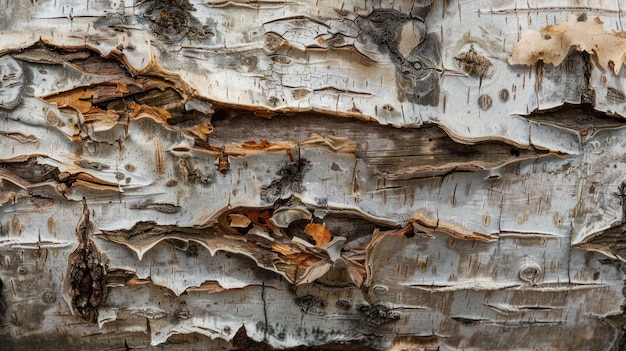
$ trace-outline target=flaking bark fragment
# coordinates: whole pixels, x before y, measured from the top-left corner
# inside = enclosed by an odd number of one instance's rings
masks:
[[[555,25],[545,27],[539,31],[531,30],[524,33],[519,41],[512,46],[509,58],[509,63],[530,65],[540,60],[546,63],[561,64],[568,54],[571,47],[575,46],[578,51],[584,51],[595,56],[602,69],[611,68],[616,75],[620,72],[622,65],[626,64],[626,38],[623,32],[608,31],[604,28],[603,23],[598,17],[592,20],[580,21],[573,15],[568,22],[564,20]]]

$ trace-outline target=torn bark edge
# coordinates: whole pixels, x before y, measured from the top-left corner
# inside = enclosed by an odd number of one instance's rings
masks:
[[[417,213],[412,216],[409,223],[414,230],[413,235],[418,234],[420,229],[424,231],[423,229],[429,229],[425,232],[435,233],[433,232],[440,232],[454,237],[460,239],[469,240],[493,241],[498,239],[498,237],[466,229],[459,226],[453,223],[446,222],[442,222],[437,219],[430,218],[421,213]]]

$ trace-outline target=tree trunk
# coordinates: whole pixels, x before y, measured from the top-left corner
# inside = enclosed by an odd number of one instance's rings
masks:
[[[419,350],[545,349],[606,350],[622,348],[626,248],[623,200],[626,176],[625,75],[626,40],[621,21],[623,3],[588,1],[414,1],[350,1],[336,2],[147,0],[136,2],[105,0],[5,1],[0,9],[0,350],[77,349],[302,349],[323,345],[328,349]]]

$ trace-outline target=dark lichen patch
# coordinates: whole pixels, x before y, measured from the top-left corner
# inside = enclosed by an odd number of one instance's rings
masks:
[[[422,105],[436,106],[438,104],[439,92],[439,78],[441,70],[437,68],[440,59],[438,55],[438,46],[436,40],[432,35],[428,35],[411,53],[396,72],[396,76],[398,83],[398,101],[408,101]]]
[[[106,270],[100,254],[95,244],[91,239],[91,235],[93,232],[93,224],[90,220],[90,212],[86,205],[86,201],[83,198],[83,217],[77,228],[76,232],[79,243],[77,247],[70,255],[68,261],[67,288],[71,302],[70,306],[73,313],[85,322],[95,322],[98,316],[97,307],[105,301],[107,292],[105,281]]]
[[[431,34],[426,34],[419,44],[414,48],[406,58],[399,52],[399,45],[401,29],[404,24],[415,19],[406,14],[394,10],[384,9],[376,9],[367,17],[357,18],[356,23],[361,30],[358,40],[373,42],[382,54],[387,54],[396,67],[396,77],[398,81],[398,97],[400,101],[409,101],[417,104],[434,106],[438,104],[439,88],[439,78],[441,71],[438,67],[441,61],[436,37]],[[424,6],[424,11],[428,12],[431,5]]]
[[[150,28],[155,35],[166,42],[178,42],[184,39],[201,39],[213,36],[213,31],[208,24],[201,24],[199,20],[190,13],[196,10],[193,5],[190,4],[188,0],[153,0],[143,4],[145,8],[143,16],[149,20]]]
[[[295,193],[301,192],[305,190],[302,184],[302,180],[307,171],[311,168],[311,162],[305,159],[300,159],[296,161],[288,164],[276,173],[281,177],[279,179],[275,180],[269,185],[263,188],[260,195],[262,200],[268,202],[273,202],[279,199],[284,199],[289,197]]]

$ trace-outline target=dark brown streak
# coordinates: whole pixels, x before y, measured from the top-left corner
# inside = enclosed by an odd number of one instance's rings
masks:
[[[73,314],[86,322],[96,322],[98,314],[96,308],[106,300],[106,286],[104,279],[106,271],[99,252],[95,244],[90,237],[94,229],[94,225],[90,220],[90,212],[83,197],[83,218],[78,224],[76,232],[79,243],[77,248],[69,255],[68,264],[68,292],[71,299],[71,307]]]

